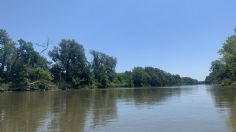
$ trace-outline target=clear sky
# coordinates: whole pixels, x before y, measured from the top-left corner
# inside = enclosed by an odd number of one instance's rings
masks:
[[[57,45],[61,38],[69,38],[74,39],[85,46],[87,56],[90,60],[89,50],[92,49],[104,52],[118,58],[117,72],[122,72],[126,70],[130,70],[136,66],[151,66],[160,68],[171,73],[195,78],[200,80],[204,80],[209,71],[211,61],[218,58],[218,51],[228,36],[233,34],[236,26],[236,0],[0,0],[0,28],[5,28],[14,40],[21,38],[36,43],[45,43],[49,37],[51,43],[50,47]]]

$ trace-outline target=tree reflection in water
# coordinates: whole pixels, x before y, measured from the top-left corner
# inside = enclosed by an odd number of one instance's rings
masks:
[[[235,88],[227,87],[227,88],[216,86],[211,86],[209,89],[209,90],[213,97],[215,101],[216,106],[221,110],[224,111],[228,111],[229,113],[229,119],[227,123],[229,124],[229,126],[232,130],[232,132],[235,132],[236,130],[236,90]]]
[[[174,96],[177,96],[181,94],[181,92],[191,92],[193,88],[142,88],[138,89],[120,89],[98,90],[89,90],[67,91],[45,92],[21,92],[17,93],[13,92],[9,93],[3,93],[0,97],[0,127],[4,132],[23,131],[33,132],[36,131],[73,131],[80,132],[84,131],[86,125],[90,125],[88,127],[94,128],[105,125],[110,122],[116,119],[119,113],[117,113],[117,103],[120,102],[132,103],[137,106],[144,106],[158,104],[167,100]]]

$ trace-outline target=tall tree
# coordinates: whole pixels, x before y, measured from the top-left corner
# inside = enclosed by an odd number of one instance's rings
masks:
[[[6,72],[10,70],[10,66],[12,62],[12,58],[13,60],[16,55],[15,52],[16,51],[15,44],[9,37],[8,33],[5,30],[1,29],[0,30],[0,76],[3,77]]]
[[[236,35],[233,35],[229,37],[223,45],[222,49],[220,51],[220,55],[223,57],[218,60],[212,62],[212,64],[209,76],[208,75],[205,81],[207,82],[205,83],[211,83],[226,84],[230,84],[235,82],[236,80]],[[236,29],[235,32],[236,34]]]
[[[232,80],[236,80],[236,35],[231,35],[233,36],[230,36],[224,44],[222,50],[221,48],[220,53],[223,57],[223,60],[226,66],[226,67],[229,71],[231,75],[230,78]]]
[[[54,64],[52,69],[57,71],[60,73],[54,73],[54,79],[56,79],[60,78],[59,75],[68,82],[73,84],[73,87],[77,87],[81,84],[88,84],[88,80],[90,71],[89,68],[89,64],[86,59],[83,46],[78,43],[74,40],[69,40],[63,39],[59,44],[59,46],[54,48],[53,50],[49,52],[49,56],[51,57],[55,64]]]
[[[115,75],[115,69],[117,62],[116,58],[109,56],[103,53],[92,50],[90,52],[93,57],[92,65],[92,69],[96,80],[98,81],[99,85],[99,87],[103,87],[104,88],[108,87],[110,82],[114,79]]]
[[[40,55],[40,53],[34,50],[33,45],[31,42],[24,41],[23,39],[18,40],[19,46],[17,49],[17,53],[15,58],[13,60],[12,58],[11,70],[9,76],[10,76],[12,81],[16,83],[16,85],[25,86],[30,86],[31,84],[35,84],[38,86],[37,87],[43,83],[43,85],[45,85],[49,82],[51,81],[51,74],[48,69],[48,61],[44,57]]]

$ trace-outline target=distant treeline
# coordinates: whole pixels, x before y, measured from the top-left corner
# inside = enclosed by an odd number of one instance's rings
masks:
[[[206,77],[205,82],[209,84],[213,84],[230,85],[236,85],[236,34],[233,34],[235,35],[233,35],[227,38],[226,42],[224,43],[222,48],[219,52],[222,57],[219,59],[212,62],[212,66],[211,67],[209,76]],[[235,32],[236,33],[236,30],[235,28]]]
[[[166,72],[157,68],[149,67],[141,68],[143,67],[136,67],[131,71],[127,71],[123,73],[117,73],[115,80],[113,81],[114,85],[118,84],[119,86],[132,87],[139,87],[148,86],[153,87],[162,86],[181,85],[189,85],[198,84],[198,81],[194,79],[187,77],[182,77],[182,78],[178,75],[174,75]]]
[[[43,90],[55,88],[65,89],[76,88],[96,88],[119,87],[163,86],[197,84],[199,81],[186,77],[182,78],[178,75],[173,75],[159,69],[150,67],[143,68],[139,67],[135,67],[132,71],[127,71],[123,73],[116,73],[115,70],[117,62],[116,58],[97,51],[91,50],[90,52],[93,57],[92,63],[87,60],[83,46],[74,40],[68,39],[62,39],[60,43],[51,50],[48,54],[52,62],[42,55],[47,51],[48,43],[44,45],[44,49],[40,51],[34,49],[33,43],[20,39],[16,42],[12,40],[4,29],[0,29],[0,90],[30,90],[41,89]],[[42,46],[41,44],[36,46]]]

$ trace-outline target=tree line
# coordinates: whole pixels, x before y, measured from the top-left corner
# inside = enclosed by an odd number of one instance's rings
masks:
[[[140,67],[136,67],[131,71],[127,71],[123,73],[118,73],[114,81],[115,84],[119,84],[119,86],[130,87],[154,87],[163,86],[182,85],[189,85],[198,84],[198,80],[193,79],[189,77],[181,77],[178,75],[174,75],[164,71],[157,68],[149,67],[143,67],[145,68]]]
[[[62,39],[58,45],[48,52],[48,54],[51,60],[42,55],[42,53],[48,50],[46,49],[40,52],[34,49],[34,43],[20,39],[14,42],[6,31],[6,30],[0,28],[0,90],[32,90],[41,89],[45,90],[55,88],[66,89],[75,88],[73,89],[82,88],[97,88],[120,87],[132,87],[155,86],[160,86],[197,84],[199,82],[194,79],[186,77],[182,78],[178,75],[173,75],[157,68],[149,67],[141,68],[143,67],[136,67],[131,71],[127,71],[123,73],[116,73],[115,70],[117,62],[117,59],[104,53],[93,50],[89,51],[93,58],[91,63],[87,60],[83,46],[74,40],[70,39]]]
[[[233,35],[227,38],[226,42],[223,45],[219,52],[219,53],[221,56],[221,58],[212,62],[209,76],[206,77],[205,82],[209,84],[213,84],[230,85],[236,85],[236,34],[233,34],[235,35]],[[236,33],[236,30],[235,28],[235,32]]]

